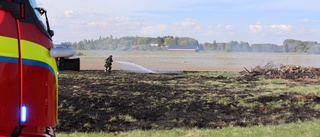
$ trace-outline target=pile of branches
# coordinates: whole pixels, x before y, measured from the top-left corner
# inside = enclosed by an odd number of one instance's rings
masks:
[[[320,77],[320,68],[309,67],[305,67],[294,65],[282,65],[282,64],[278,66],[276,65],[271,61],[268,62],[268,63],[262,66],[260,65],[258,65],[250,70],[249,70],[246,68],[243,69],[245,70],[239,73],[244,75],[254,77],[257,76],[262,76],[265,78],[274,78],[293,79],[319,79]]]

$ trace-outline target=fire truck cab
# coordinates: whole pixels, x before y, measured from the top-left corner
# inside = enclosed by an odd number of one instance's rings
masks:
[[[75,50],[70,48],[55,48],[52,40],[53,32],[50,28],[47,16],[47,12],[45,9],[38,7],[35,0],[0,0],[0,137],[5,136],[17,137],[21,136],[25,137],[30,136],[56,136],[52,128],[57,124],[58,80],[57,58],[71,56],[75,54]]]

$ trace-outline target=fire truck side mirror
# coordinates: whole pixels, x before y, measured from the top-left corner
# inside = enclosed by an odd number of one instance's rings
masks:
[[[54,36],[54,31],[52,30],[48,30],[48,32],[51,37]]]
[[[35,8],[41,15],[45,15],[47,30],[47,31],[51,37],[54,36],[54,31],[50,29],[49,20],[48,19],[47,12],[44,8],[38,7],[36,8]]]
[[[76,52],[76,49],[72,47],[56,47],[51,49],[50,50],[50,56],[56,58],[69,57],[73,56]]]

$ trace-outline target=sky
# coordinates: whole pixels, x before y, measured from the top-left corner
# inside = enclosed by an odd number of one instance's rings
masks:
[[[108,37],[112,35],[115,38],[127,36],[158,37],[158,36],[191,37],[196,39],[201,43],[207,42],[212,43],[213,41],[220,42],[240,41],[249,42],[249,44],[256,44],[269,43],[281,45],[285,39],[293,39],[305,41],[320,41],[320,0],[217,0],[112,0],[37,0],[38,6],[46,9],[48,14],[51,29],[56,33],[53,39],[54,43],[69,42],[78,42],[85,39],[89,40],[101,37]]]

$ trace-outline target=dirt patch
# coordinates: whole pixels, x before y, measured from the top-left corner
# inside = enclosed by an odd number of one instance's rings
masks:
[[[69,71],[61,71],[59,81],[59,124],[56,128],[57,132],[91,132],[106,131],[111,132],[141,129],[145,130],[152,129],[193,128],[220,128],[228,126],[244,126],[275,124],[316,119],[320,118],[320,111],[315,109],[315,105],[320,104],[320,97],[315,95],[304,95],[297,93],[289,92],[261,95],[261,93],[267,93],[273,91],[262,90],[258,90],[254,87],[260,86],[258,79],[246,76],[232,77],[227,77],[219,75],[211,75],[211,72],[183,72],[175,74],[162,74],[130,73],[119,71],[114,71],[110,74],[97,70],[83,70],[79,72]],[[236,83],[242,88],[224,87],[228,83]]]

